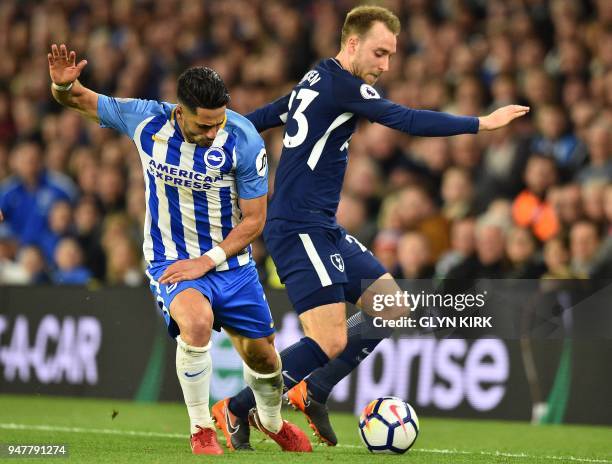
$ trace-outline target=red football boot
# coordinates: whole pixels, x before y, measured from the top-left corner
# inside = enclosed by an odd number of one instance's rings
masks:
[[[302,380],[287,392],[288,402],[295,409],[301,411],[305,415],[310,427],[319,440],[329,446],[336,446],[338,441],[336,435],[330,422],[328,410],[326,405],[318,402],[312,398],[308,390],[306,381]]]
[[[260,421],[255,408],[250,411],[249,418],[249,422],[256,428],[265,434],[278,444],[282,449],[283,451],[296,452],[312,452],[312,447],[306,434],[298,427],[285,420],[281,421],[283,422],[282,428],[276,433],[272,433],[263,426]]]
[[[196,433],[191,435],[190,439],[191,447],[193,454],[219,455],[223,454],[223,451],[217,440],[216,430],[212,428],[204,428],[199,426],[195,426],[200,430]]]
[[[250,435],[249,424],[248,419],[243,419],[236,416],[229,410],[229,398],[217,402],[212,408],[211,411],[216,427],[222,431],[225,437],[227,447],[232,451],[252,451],[253,449],[249,443]]]

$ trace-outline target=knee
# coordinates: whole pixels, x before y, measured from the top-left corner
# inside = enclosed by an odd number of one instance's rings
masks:
[[[203,314],[196,314],[184,319],[180,325],[181,338],[188,344],[194,346],[204,346],[208,344],[211,337],[212,323],[212,319]]]
[[[280,365],[278,355],[272,344],[268,349],[248,349],[244,351],[245,362],[250,368],[256,372],[264,374],[272,373],[279,369]]]
[[[207,345],[210,340],[212,327],[214,318],[212,310],[208,301],[202,294],[193,289],[188,289],[178,294],[170,305],[170,314],[178,326],[181,337],[186,344],[199,347]]]

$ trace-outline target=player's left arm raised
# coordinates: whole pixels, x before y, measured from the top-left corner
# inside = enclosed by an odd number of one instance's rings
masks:
[[[65,44],[58,45],[54,44],[51,47],[51,51],[48,55],[49,72],[52,82],[52,92],[53,96],[58,103],[76,110],[85,116],[97,122],[99,121],[97,108],[98,104],[98,94],[84,86],[77,80],[87,63],[86,59],[76,63],[76,51],[69,51]]]

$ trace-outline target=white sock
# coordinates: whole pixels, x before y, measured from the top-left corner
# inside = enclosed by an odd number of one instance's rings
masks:
[[[253,370],[243,362],[243,373],[245,381],[252,390],[254,394],[257,408],[258,416],[262,425],[268,430],[273,433],[277,433],[282,427],[281,407],[282,403],[283,383],[280,355],[278,358],[278,370],[273,373],[267,374],[258,373]]]
[[[209,410],[209,401],[210,381],[212,370],[212,361],[209,350],[211,345],[211,341],[205,347],[195,347],[187,344],[177,335],[176,367],[177,373],[190,419],[191,434],[198,433],[197,425],[204,428],[209,427],[214,427]]]

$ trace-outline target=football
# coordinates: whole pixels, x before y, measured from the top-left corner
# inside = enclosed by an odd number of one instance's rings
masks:
[[[371,401],[364,409],[359,420],[359,434],[362,441],[369,451],[375,453],[391,453],[402,454],[409,450],[415,442],[419,432],[419,421],[413,408],[403,400],[395,397],[384,397]]]

